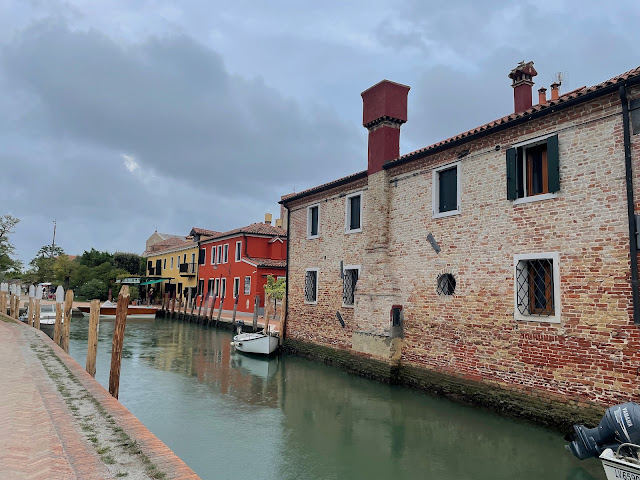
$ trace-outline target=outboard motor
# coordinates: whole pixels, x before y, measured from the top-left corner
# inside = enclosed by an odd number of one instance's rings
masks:
[[[574,425],[572,431],[564,438],[571,443],[565,447],[581,460],[593,457],[597,457],[607,448],[616,449],[622,443],[640,444],[640,404],[629,402],[608,408],[598,427],[589,429],[581,425]]]

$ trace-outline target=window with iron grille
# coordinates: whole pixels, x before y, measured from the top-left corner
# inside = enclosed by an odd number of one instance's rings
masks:
[[[244,294],[246,295],[250,295],[251,289],[251,277],[249,276],[245,276],[244,279]]]
[[[451,273],[446,273],[438,276],[437,283],[437,293],[442,296],[449,296],[455,294],[456,282],[455,278]]]
[[[317,303],[318,274],[318,269],[307,269],[305,276],[305,303]]]
[[[530,320],[554,322],[560,322],[560,312],[558,258],[558,254],[516,255],[514,261],[515,272],[514,277],[516,318],[520,320]]]
[[[359,274],[359,267],[354,267],[348,266],[344,268],[343,281],[343,306],[353,306],[355,302],[355,295],[356,285],[358,280]]]

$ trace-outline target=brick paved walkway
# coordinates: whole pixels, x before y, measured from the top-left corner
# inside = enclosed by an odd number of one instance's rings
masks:
[[[81,424],[78,413],[70,411],[69,393],[62,388],[59,379],[61,370],[85,401],[96,404],[114,430],[131,442],[136,448],[130,456],[140,459],[144,458],[148,474],[133,473],[124,477],[132,480],[140,478],[195,479],[200,478],[167,447],[142,425],[129,411],[113,398],[70,357],[59,348],[43,333],[25,325],[12,322],[0,314],[0,476],[3,480],[18,479],[80,479],[84,480],[117,478],[113,468],[109,468],[97,450],[97,445],[90,442],[86,424]],[[99,425],[93,433],[101,439],[108,438],[111,432],[101,432]],[[58,365],[58,374],[53,372],[47,362]]]

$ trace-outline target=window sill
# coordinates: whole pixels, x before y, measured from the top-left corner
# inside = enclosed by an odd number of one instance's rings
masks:
[[[517,312],[514,317],[516,321],[532,322],[545,323],[553,323],[557,324],[561,323],[560,315],[549,316],[530,314],[532,315],[524,315]]]
[[[308,240],[315,239],[319,238],[319,235],[314,235],[312,236],[308,235],[307,238]]]
[[[520,198],[513,200],[513,205],[542,201],[550,199],[557,198],[558,194],[556,193],[549,193],[545,194],[537,195]]]
[[[352,309],[355,308],[355,304],[350,304],[352,305],[344,304],[343,302],[342,307],[344,308],[348,308]]]
[[[345,234],[358,233],[362,232],[362,228],[358,228],[360,229],[346,230],[345,229]]]
[[[317,300],[312,302],[304,300],[306,301],[303,302],[307,305],[315,305],[317,304]]]
[[[459,209],[458,210],[454,210],[440,213],[433,213],[433,217],[431,218],[440,218],[458,215],[461,213]]]

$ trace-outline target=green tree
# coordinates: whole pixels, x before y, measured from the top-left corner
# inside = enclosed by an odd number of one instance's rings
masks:
[[[113,255],[106,251],[99,251],[92,248],[90,251],[84,251],[83,254],[78,257],[77,260],[80,264],[90,267],[94,267],[99,266],[107,262],[112,265],[113,263]]]
[[[65,290],[70,288],[70,281],[74,273],[80,265],[72,259],[71,261],[67,255],[60,255],[55,260],[53,267],[53,272],[55,276],[55,280],[60,284],[62,284]],[[75,284],[72,288],[77,288]]]
[[[13,245],[9,241],[9,237],[14,231],[15,226],[21,221],[17,218],[7,214],[0,216],[0,274],[11,270],[16,271],[20,270],[22,267],[22,262],[12,258],[15,250]]]
[[[82,297],[90,300],[94,299],[105,300],[107,299],[108,291],[107,285],[102,281],[96,278],[92,278],[94,279],[89,280],[76,289],[76,293],[78,297]]]
[[[64,255],[64,250],[60,247],[56,245],[43,245],[36,254],[36,258],[40,258],[44,257],[51,258],[55,258],[61,255]]]
[[[116,252],[113,256],[113,264],[115,268],[126,270],[130,274],[134,275],[138,275],[140,270],[140,256],[136,254],[132,253]]]
[[[269,275],[267,277],[267,283],[264,288],[265,290],[265,294],[269,296],[273,299],[274,303],[274,314],[275,316],[277,305],[277,301],[283,299],[286,292],[286,279],[282,278],[275,280],[273,276]]]

